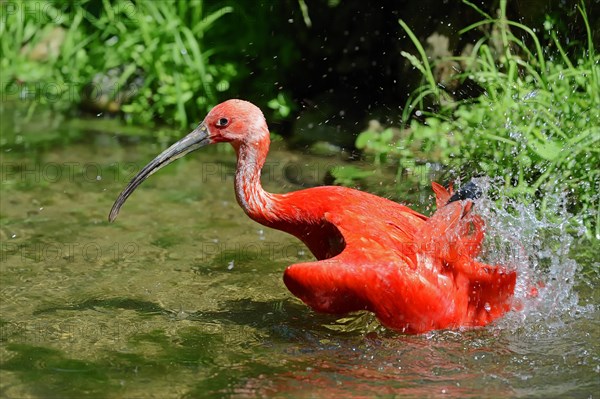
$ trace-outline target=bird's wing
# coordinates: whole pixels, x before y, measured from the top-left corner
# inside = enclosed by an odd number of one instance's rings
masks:
[[[468,296],[463,294],[457,297],[453,281],[432,271],[414,272],[401,257],[381,257],[375,261],[367,259],[360,253],[346,250],[334,258],[291,265],[285,270],[284,281],[289,290],[314,310],[320,312],[339,314],[360,310],[368,310],[374,312],[383,323],[392,328],[409,332],[420,332],[457,325],[460,318],[456,310],[468,307]]]
[[[501,265],[490,265],[475,260],[480,252],[484,235],[485,224],[482,218],[472,213],[472,200],[458,200],[447,204],[437,210],[415,235],[419,241],[417,248],[432,248],[418,260],[427,259],[451,275],[454,279],[461,278],[468,282],[469,307],[472,319],[478,324],[482,325],[500,316],[510,309],[517,276],[516,271],[508,269]]]
[[[456,308],[467,306],[467,294],[457,299],[453,280],[439,273],[436,268],[417,264],[417,251],[413,248],[415,231],[423,221],[420,217],[409,215],[389,217],[381,222],[365,213],[361,214],[336,212],[325,214],[325,219],[337,228],[345,241],[344,249],[333,258],[291,265],[285,270],[284,281],[290,291],[316,311],[331,313],[344,313],[365,309],[375,312],[384,324],[397,329],[416,332],[424,331],[441,326],[435,323],[443,321],[447,325],[456,319]],[[390,226],[390,219],[394,221],[397,228]]]

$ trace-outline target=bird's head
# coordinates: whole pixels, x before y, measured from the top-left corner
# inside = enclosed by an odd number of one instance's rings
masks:
[[[208,114],[198,128],[199,129],[205,128],[211,143],[226,142],[231,142],[235,147],[244,142],[251,142],[262,139],[268,130],[264,116],[260,109],[252,103],[243,100],[233,99],[224,102],[214,107]]]
[[[242,144],[253,145],[268,142],[269,133],[264,116],[260,109],[250,102],[236,99],[232,99],[224,102],[214,107],[200,124],[190,133],[175,143],[155,158],[142,169],[131,181],[121,193],[113,205],[109,217],[109,221],[114,221],[121,207],[137,187],[148,177],[163,167],[191,152],[210,144],[225,142],[230,142],[237,151]]]

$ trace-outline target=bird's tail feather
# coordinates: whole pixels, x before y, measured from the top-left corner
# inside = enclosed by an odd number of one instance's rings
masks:
[[[472,318],[476,320],[482,318],[495,319],[510,309],[510,300],[513,294],[516,281],[516,272],[508,270],[502,265],[490,265],[479,262],[475,258],[479,255],[484,237],[485,224],[482,218],[471,213],[473,202],[469,199],[460,199],[448,202],[452,195],[452,188],[447,189],[436,183],[432,183],[433,189],[436,195],[437,210],[426,222],[416,236],[420,242],[420,248],[427,248],[427,255],[432,257],[440,272],[451,272],[455,278],[467,279],[469,283],[470,298],[469,303],[473,305],[472,312]]]

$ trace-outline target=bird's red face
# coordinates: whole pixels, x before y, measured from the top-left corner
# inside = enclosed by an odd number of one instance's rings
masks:
[[[243,143],[255,143],[269,133],[263,114],[258,107],[246,101],[233,99],[222,103],[214,107],[196,129],[164,151],[142,169],[121,193],[112,207],[109,217],[110,222],[115,219],[121,207],[134,190],[148,177],[156,171],[183,156],[206,145],[223,142],[230,142],[236,149]]]
[[[214,107],[209,113],[199,127],[205,126],[207,130],[209,139],[211,143],[230,142],[237,144],[247,141],[252,141],[268,132],[264,116],[258,107],[246,101],[233,99],[222,103]]]

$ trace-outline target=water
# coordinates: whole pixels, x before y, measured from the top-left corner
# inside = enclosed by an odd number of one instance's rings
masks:
[[[16,147],[3,147],[2,160],[0,331],[0,396],[10,398],[41,398],[298,397],[507,397],[600,397],[600,332],[597,254],[588,245],[577,247],[578,263],[571,259],[573,241],[559,223],[533,220],[531,210],[523,208],[517,219],[488,203],[478,207],[483,215],[493,214],[487,226],[498,245],[483,255],[510,260],[522,273],[519,295],[525,307],[487,328],[458,332],[445,331],[410,337],[383,329],[369,314],[337,321],[335,317],[316,314],[288,293],[280,277],[286,265],[312,258],[296,238],[264,228],[248,219],[236,204],[232,188],[234,153],[221,149],[204,149],[154,175],[132,195],[114,224],[105,221],[112,202],[134,173],[163,148],[158,145],[119,142],[113,135],[87,131],[74,144],[56,141],[24,151]],[[286,165],[300,165],[304,180],[317,181],[332,161],[288,153],[280,145],[270,156],[263,182],[269,191],[283,192],[300,188],[286,179]],[[528,298],[526,285],[544,281],[537,298]],[[502,253],[511,239],[521,242],[521,249]]]

